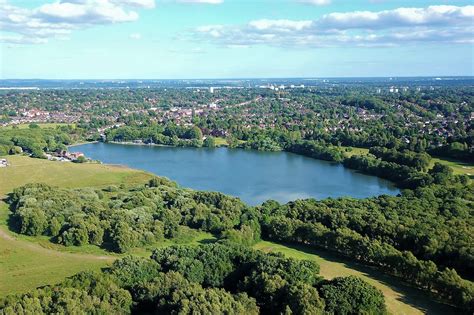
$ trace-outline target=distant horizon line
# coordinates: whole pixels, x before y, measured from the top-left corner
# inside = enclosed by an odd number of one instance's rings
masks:
[[[278,76],[270,77],[226,77],[204,78],[133,78],[102,78],[98,79],[90,78],[84,78],[58,79],[54,78],[1,78],[0,81],[24,81],[28,80],[47,81],[140,81],[163,80],[257,80],[280,79],[302,79],[306,80],[323,79],[356,79],[399,78],[474,78],[474,74],[470,75],[427,75],[405,76],[331,76],[311,77],[307,76],[295,77],[276,77]]]

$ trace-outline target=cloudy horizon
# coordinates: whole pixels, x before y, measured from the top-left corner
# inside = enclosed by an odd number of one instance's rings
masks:
[[[325,0],[279,0],[275,1],[201,0],[61,0],[30,1],[0,0],[0,30],[1,78],[90,79],[123,78],[206,78],[293,77],[446,76],[473,76],[474,6],[468,1],[394,1],[372,0],[351,1]]]

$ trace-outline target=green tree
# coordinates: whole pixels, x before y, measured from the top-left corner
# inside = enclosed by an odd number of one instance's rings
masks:
[[[206,147],[210,148],[214,148],[216,147],[215,138],[210,136],[207,136],[203,143],[203,146]]]

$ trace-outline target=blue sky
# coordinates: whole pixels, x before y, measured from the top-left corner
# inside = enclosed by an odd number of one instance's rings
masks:
[[[0,78],[97,79],[172,78],[296,77],[473,75],[474,9],[470,1],[341,0],[0,0]]]

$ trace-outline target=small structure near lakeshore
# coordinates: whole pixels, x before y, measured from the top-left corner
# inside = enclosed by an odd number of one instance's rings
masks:
[[[0,159],[0,167],[7,167],[9,165],[7,159]]]
[[[82,157],[83,158],[85,158],[84,153],[80,152],[69,152],[65,150],[61,150],[61,151],[54,152],[53,154],[46,154],[46,155],[49,160],[58,161],[65,161],[63,162],[75,161]]]

